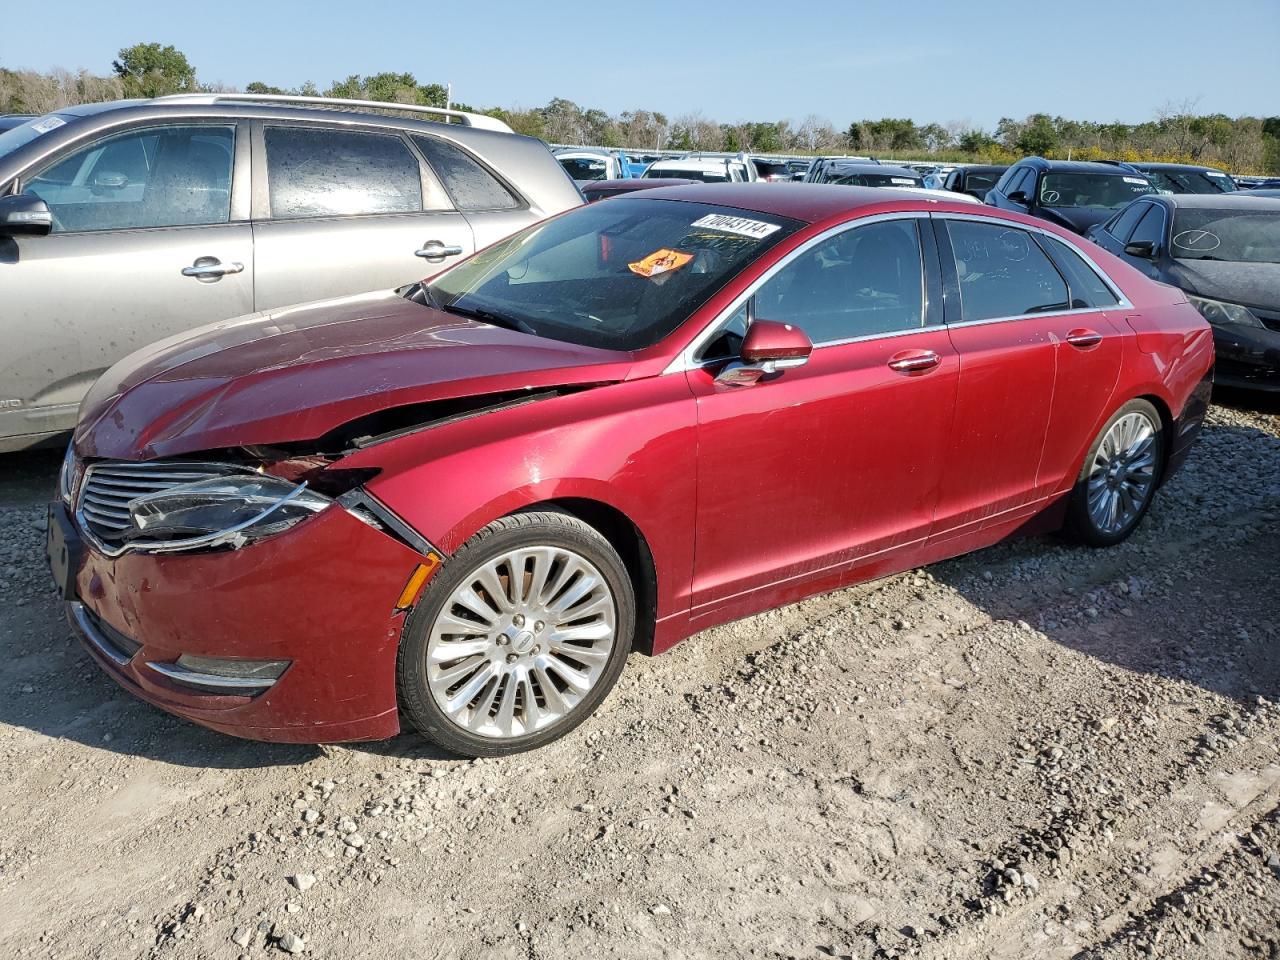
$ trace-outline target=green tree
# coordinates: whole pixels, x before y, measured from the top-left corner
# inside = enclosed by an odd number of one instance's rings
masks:
[[[1025,154],[1041,156],[1052,155],[1058,147],[1060,140],[1059,134],[1052,120],[1046,114],[1036,114],[1027,118],[1025,125],[1014,141],[1014,146]]]
[[[125,97],[156,97],[174,93],[189,92],[196,89],[196,73],[184,54],[173,46],[156,43],[139,43],[119,51],[119,59],[113,62],[113,69],[122,82]]]

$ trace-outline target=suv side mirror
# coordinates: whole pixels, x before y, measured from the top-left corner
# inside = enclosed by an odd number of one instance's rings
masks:
[[[1146,259],[1154,259],[1155,255],[1154,244],[1150,241],[1139,241],[1125,244],[1124,249],[1125,254],[1131,256]]]
[[[1012,202],[1022,204],[1026,204],[1028,200],[1027,194],[1023,191],[1019,190],[1007,195],[1007,199]]]
[[[803,331],[791,324],[766,320],[754,320],[748,328],[740,349],[741,362],[729,364],[716,378],[717,382],[741,385],[757,382],[763,376],[773,374],[783,369],[801,366],[809,359],[814,345]]]
[[[33,235],[47,235],[52,231],[53,218],[45,201],[37,197],[20,194],[0,198],[0,236]]]

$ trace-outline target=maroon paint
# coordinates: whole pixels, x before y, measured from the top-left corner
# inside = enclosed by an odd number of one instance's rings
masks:
[[[976,215],[972,205],[885,196],[885,191],[784,185],[696,185],[648,191],[650,197],[710,202],[791,217],[809,223],[749,267],[664,341],[631,354],[577,347],[476,324],[381,294],[355,297],[222,324],[157,345],[118,364],[90,393],[74,444],[80,457],[155,458],[244,445],[305,441],[360,416],[400,405],[538,386],[595,387],[401,436],[346,456],[338,467],[379,469],[366,489],[447,554],[497,517],[545,501],[612,510],[631,522],[652,553],[657,581],[655,653],[707,627],[824,591],[986,546],[1010,535],[1054,526],[1097,429],[1123,401],[1146,395],[1166,411],[1184,449],[1203,414],[1203,380],[1214,361],[1209,327],[1178,291],[1155,283],[1098,248],[1086,250],[1122,288],[1134,308],[938,329],[814,349],[807,363],[740,387],[716,383],[713,369],[662,374],[699,331],[781,257],[834,225],[901,210]],[[335,508],[281,536],[231,552],[202,555],[89,557],[78,578],[86,602],[113,624],[148,645],[134,663],[182,652],[295,660],[285,678],[258,700],[181,695],[140,666],[108,672],[150,702],[219,729],[267,739],[330,740],[388,735],[396,730],[393,668],[401,616],[391,609],[416,561],[414,552]],[[1080,238],[1031,218],[984,208],[982,215],[1048,230],[1079,249]],[[799,342],[761,324],[754,336],[797,351]],[[1097,345],[1066,342],[1083,328],[1102,335]]]

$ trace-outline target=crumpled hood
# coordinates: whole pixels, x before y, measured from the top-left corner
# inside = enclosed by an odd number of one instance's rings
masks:
[[[1209,298],[1272,310],[1280,310],[1280,264],[1178,259],[1173,270],[1177,284],[1187,292]]]
[[[526,388],[611,382],[623,379],[631,365],[631,354],[578,346],[495,327],[422,306],[391,293],[379,292],[311,303],[220,322],[158,342],[123,359],[102,375],[83,401],[74,441],[80,457],[146,459],[245,445],[267,445],[314,439],[358,417],[400,406]]]
[[[1078,233],[1084,234],[1087,229],[1110,218],[1114,211],[1109,209],[1098,209],[1085,207],[1057,208],[1041,207],[1038,214],[1045,219]]]

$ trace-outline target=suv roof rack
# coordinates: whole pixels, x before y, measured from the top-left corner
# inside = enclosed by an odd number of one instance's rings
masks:
[[[496,132],[513,133],[512,129],[502,120],[477,113],[414,104],[312,96],[271,94],[219,93],[215,94],[176,94],[155,98],[156,102],[182,103],[255,102],[301,105],[341,110],[353,108],[387,110],[401,112],[420,113],[444,118],[446,122],[452,119],[463,125]]]

